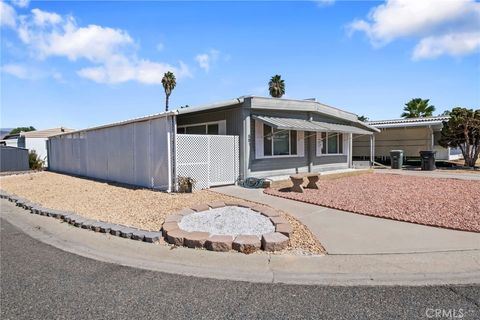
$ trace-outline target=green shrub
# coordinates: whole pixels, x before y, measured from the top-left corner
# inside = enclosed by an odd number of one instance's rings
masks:
[[[29,166],[31,170],[41,170],[44,166],[44,160],[40,159],[40,158],[36,152],[35,150],[30,150],[29,153]]]

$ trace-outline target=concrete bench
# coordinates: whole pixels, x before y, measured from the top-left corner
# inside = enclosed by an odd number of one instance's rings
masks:
[[[296,192],[303,193],[304,189],[302,185],[305,177],[308,179],[308,183],[306,187],[306,188],[315,189],[319,189],[315,182],[318,182],[320,174],[318,173],[304,173],[306,174],[301,174],[291,175],[290,178],[293,184],[291,191]]]

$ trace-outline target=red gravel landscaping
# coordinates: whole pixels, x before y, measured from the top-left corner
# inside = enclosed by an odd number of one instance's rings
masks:
[[[321,180],[317,183],[319,190],[305,189],[304,193],[298,193],[290,192],[289,188],[277,189],[265,189],[265,193],[272,195],[337,209],[368,215],[428,225],[468,231],[480,232],[480,181],[472,181],[395,175],[387,174],[366,174],[362,175],[328,180]]]

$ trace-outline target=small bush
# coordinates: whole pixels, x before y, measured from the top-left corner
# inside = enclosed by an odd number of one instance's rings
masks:
[[[40,158],[36,152],[35,150],[30,150],[29,153],[29,166],[31,170],[39,170],[43,169],[44,165],[44,160],[40,159]]]

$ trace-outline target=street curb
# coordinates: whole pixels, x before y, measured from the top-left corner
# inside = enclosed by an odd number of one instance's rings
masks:
[[[70,224],[60,223],[61,219],[51,220],[36,214],[22,214],[23,210],[1,199],[1,219],[11,224],[25,235],[61,250],[88,258],[108,263],[146,270],[205,278],[262,283],[341,286],[408,286],[480,284],[480,250],[441,253],[401,254],[382,255],[314,256],[262,254],[241,255],[237,253],[223,252],[213,252],[160,245],[146,245],[141,241],[127,241],[121,237],[99,232],[85,232],[79,228],[70,228]],[[102,224],[101,228],[110,230],[109,224]],[[125,236],[130,236],[127,229]]]
[[[43,207],[40,205],[15,195],[0,190],[0,199],[5,199],[28,211],[33,214],[51,217],[61,220],[75,227],[101,233],[109,233],[114,236],[150,243],[158,243],[162,237],[162,233],[161,230],[157,232],[135,228],[123,225],[96,220],[86,218],[71,212],[62,211]]]

